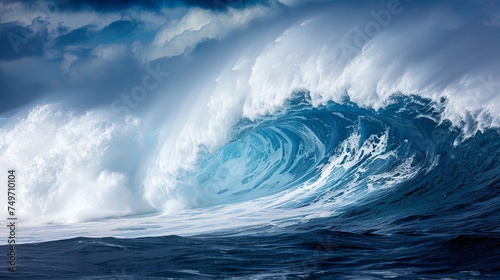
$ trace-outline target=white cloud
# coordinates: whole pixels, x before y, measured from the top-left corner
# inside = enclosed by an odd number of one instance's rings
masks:
[[[163,57],[171,57],[183,54],[186,50],[191,49],[201,42],[211,39],[220,39],[227,35],[228,33],[237,29],[245,27],[250,21],[267,15],[271,12],[269,8],[260,5],[240,10],[230,8],[224,12],[220,12],[195,8],[191,8],[185,16],[179,20],[173,21],[162,30],[158,32],[147,55],[147,60],[152,60]]]
[[[107,44],[105,45],[99,45],[93,49],[90,57],[86,58],[82,58],[71,52],[64,53],[62,62],[60,67],[63,75],[67,75],[73,81],[78,81],[84,78],[98,79],[106,74],[110,67],[114,66],[113,62],[118,62],[123,59],[124,59],[128,52],[128,48],[127,45],[121,44]]]
[[[122,57],[126,54],[127,50],[127,46],[122,44],[111,44],[107,45],[101,45],[97,47],[93,50],[93,54],[100,60],[107,61],[113,61],[118,59]]]
[[[63,74],[65,74],[69,73],[69,71],[74,63],[79,59],[78,56],[75,55],[71,53],[65,53],[63,56],[63,60],[60,67]]]

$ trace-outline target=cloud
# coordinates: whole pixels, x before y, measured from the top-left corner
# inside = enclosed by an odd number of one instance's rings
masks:
[[[44,46],[48,36],[48,31],[47,27],[50,23],[45,19],[39,17],[32,20],[31,24],[27,25],[20,25],[20,23],[13,22],[0,24],[0,36],[3,40],[0,40],[0,60],[10,60],[17,59],[29,56],[39,55],[43,53]]]
[[[203,1],[81,1],[56,0],[17,1],[8,0],[0,2],[0,70],[3,74],[0,78],[0,95],[3,102],[0,106],[0,114],[16,107],[50,98],[54,100],[65,100],[78,99],[81,106],[92,106],[112,101],[135,86],[144,75],[145,64],[163,57],[163,66],[178,65],[183,54],[195,50],[200,44],[209,40],[221,40],[231,33],[242,29],[254,20],[264,18],[272,13],[276,7],[262,1],[227,0]]]
[[[131,9],[153,10],[158,10],[165,7],[172,8],[181,6],[188,7],[196,7],[213,10],[224,10],[230,7],[233,8],[243,8],[258,3],[263,3],[266,1],[238,0],[212,0],[208,1],[200,0],[182,0],[178,1],[168,0],[87,0],[74,1],[68,0],[36,0],[30,1],[6,0],[5,4],[19,4],[31,9],[41,9],[53,11],[55,10],[68,11],[78,11],[91,10],[104,13],[120,11]]]
[[[220,39],[232,31],[245,26],[251,21],[269,14],[270,10],[264,6],[259,5],[241,10],[229,8],[226,12],[213,11],[196,8],[191,8],[187,14],[180,20],[170,24],[158,32],[147,55],[148,60],[152,60],[163,57],[170,57],[182,54],[187,50],[191,49],[201,42],[212,39]]]
[[[63,55],[63,60],[61,64],[61,70],[63,74],[68,74],[73,64],[79,59],[78,56],[75,55],[71,53],[67,53]]]
[[[102,44],[107,42],[122,43],[136,41],[136,33],[141,31],[141,22],[133,20],[119,20],[114,22],[113,22],[101,29],[95,24],[90,24],[68,32],[54,39],[56,47],[63,48],[66,46],[86,46],[90,47]]]

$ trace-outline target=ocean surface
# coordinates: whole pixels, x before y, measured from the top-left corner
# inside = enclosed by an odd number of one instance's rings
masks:
[[[266,19],[250,23],[233,35],[221,36],[192,48],[189,56],[168,58],[163,64],[178,70],[157,89],[173,94],[153,95],[135,108],[117,107],[111,101],[101,106],[80,108],[75,102],[36,101],[0,119],[0,165],[17,170],[16,205],[16,272],[9,272],[7,239],[1,239],[0,279],[493,279],[500,279],[500,93],[497,81],[500,64],[498,26],[485,23],[494,9],[482,9],[471,17],[473,3],[444,8],[440,5],[403,2],[400,10],[391,12],[388,22],[380,22],[378,31],[362,35],[354,33],[378,19],[369,9],[352,4],[317,3],[308,7],[292,6]],[[381,2],[370,7],[375,13],[388,8]],[[7,209],[6,199],[0,200],[0,209]],[[346,54],[346,42],[356,47]],[[212,11],[206,17],[224,18]]]

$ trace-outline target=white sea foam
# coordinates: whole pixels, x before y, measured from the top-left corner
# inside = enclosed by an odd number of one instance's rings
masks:
[[[134,119],[110,122],[105,115],[97,112],[91,112],[81,115],[58,109],[53,105],[43,105],[32,109],[26,117],[13,124],[7,124],[0,128],[0,165],[13,168],[17,171],[16,208],[19,219],[26,223],[71,222],[138,213],[151,209],[142,201],[141,188],[132,174],[138,172],[141,152],[141,140],[138,128],[138,120]],[[1,200],[0,206],[6,209],[6,200]]]

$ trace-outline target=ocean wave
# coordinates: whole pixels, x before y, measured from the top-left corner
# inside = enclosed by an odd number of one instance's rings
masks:
[[[79,114],[56,104],[34,105],[28,114],[0,120],[1,164],[20,169],[23,186],[18,192],[20,204],[19,215],[27,224],[70,223],[148,214],[182,217],[185,233],[202,226],[189,224],[201,214],[200,209],[211,209],[202,225],[213,223],[212,229],[223,229],[227,226],[218,221],[220,215],[238,220],[237,225],[259,225],[273,223],[277,219],[285,223],[335,215],[397,193],[412,189],[419,181],[428,183],[418,193],[454,193],[461,183],[446,185],[439,174],[448,174],[456,169],[472,173],[470,182],[482,182],[478,190],[498,183],[498,172],[486,175],[497,155],[500,98],[495,77],[498,53],[485,44],[482,52],[472,52],[468,37],[462,33],[481,29],[481,39],[498,40],[494,29],[469,23],[460,11],[424,8],[420,10],[403,5],[397,12],[375,9],[370,14],[357,10],[347,19],[344,10],[328,7],[310,16],[306,13],[275,37],[277,27],[241,50],[241,55],[230,55],[221,63],[222,69],[213,83],[197,86],[196,98],[186,93],[188,111],[158,127],[146,122],[147,114],[123,117],[96,108]],[[153,113],[161,112],[163,102],[148,105]],[[376,32],[369,32],[368,24],[377,24]],[[391,197],[395,201],[411,194]],[[331,17],[340,19],[333,27]],[[450,208],[462,202],[450,201]],[[444,36],[450,43],[441,45]],[[383,20],[391,20],[394,24],[387,25]],[[412,15],[405,19],[402,12]],[[429,203],[437,203],[433,196]]]

